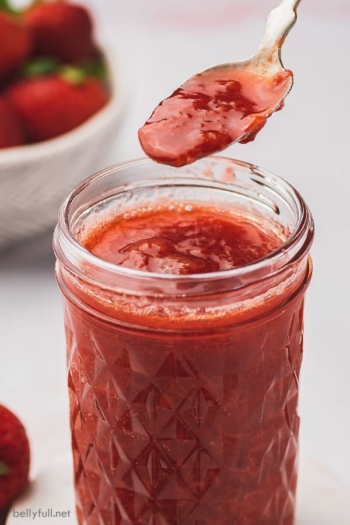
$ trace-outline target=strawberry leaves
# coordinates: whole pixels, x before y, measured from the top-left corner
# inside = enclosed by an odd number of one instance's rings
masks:
[[[7,466],[7,465],[0,461],[0,476],[3,475],[10,473],[10,469]]]
[[[60,67],[60,62],[53,58],[37,58],[39,59],[32,60],[24,64],[21,70],[21,76],[24,78],[30,78],[43,76],[57,73]]]
[[[72,65],[64,64],[59,60],[52,57],[42,57],[26,62],[22,67],[20,71],[20,77],[26,79],[42,77],[52,75],[56,75],[62,78],[71,84],[80,84],[90,77],[103,82],[107,81],[108,75],[106,66],[103,60],[99,58],[93,60],[87,61],[80,65]]]
[[[0,11],[4,11],[11,14],[18,14],[19,12],[12,7],[9,1],[10,0],[0,0]]]

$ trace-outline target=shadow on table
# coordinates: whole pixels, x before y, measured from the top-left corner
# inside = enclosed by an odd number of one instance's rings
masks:
[[[7,508],[8,509],[0,510],[0,525],[4,525],[6,524],[6,520],[9,509]]]

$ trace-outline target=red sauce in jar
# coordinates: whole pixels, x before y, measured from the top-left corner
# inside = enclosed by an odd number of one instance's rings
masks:
[[[217,309],[193,304],[189,310],[181,304],[167,306],[162,299],[151,314],[152,304],[136,298],[134,316],[126,312],[121,322],[118,299],[100,291],[96,297],[88,282],[82,284],[66,275],[66,284],[79,300],[66,302],[66,321],[72,437],[74,455],[78,516],[82,525],[110,524],[159,525],[293,525],[296,478],[296,458],[299,421],[297,413],[298,379],[302,357],[303,305],[303,288],[296,284],[293,293],[279,291],[278,301],[272,309],[268,299],[259,305],[246,321],[242,322],[226,296],[217,299]],[[90,251],[108,261],[147,272],[186,274],[224,270],[251,263],[278,247],[282,241],[278,234],[247,218],[193,205],[192,210],[177,209],[130,214],[92,231],[84,243]],[[136,317],[147,319],[147,326],[134,326]],[[225,309],[225,322],[215,321]],[[166,329],[170,322],[175,329]]]
[[[148,212],[135,211],[126,217],[119,218],[96,232],[84,243],[87,249],[102,259],[121,266],[151,272],[178,274],[198,274],[231,269],[243,266],[263,257],[274,250],[284,241],[274,232],[266,232],[255,223],[241,216],[220,212],[191,205],[185,205]]]
[[[139,140],[146,154],[155,161],[179,167],[221,150],[238,140],[242,143],[251,141],[262,128],[273,111],[282,108],[284,96],[292,84],[292,72],[287,70],[271,77],[222,66],[196,75],[187,81],[168,98],[162,101],[145,124],[139,131]]]

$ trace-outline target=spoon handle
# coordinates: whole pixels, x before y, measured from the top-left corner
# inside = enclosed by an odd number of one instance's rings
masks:
[[[280,60],[280,49],[287,35],[296,22],[297,18],[296,10],[301,0],[282,0],[278,7],[272,10],[268,18],[266,29],[263,39],[259,48],[258,53],[268,53],[274,55]]]

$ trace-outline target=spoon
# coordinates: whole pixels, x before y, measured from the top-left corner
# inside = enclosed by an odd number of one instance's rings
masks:
[[[272,113],[282,108],[284,99],[293,86],[293,73],[284,68],[281,59],[281,48],[287,35],[297,20],[296,10],[301,0],[282,0],[279,6],[272,11],[268,18],[266,30],[260,46],[255,54],[247,60],[219,65],[195,75],[188,80],[169,97],[161,102],[144,125],[139,131],[139,140],[146,154],[156,161],[179,167],[219,151],[236,142],[245,143],[254,139]]]

